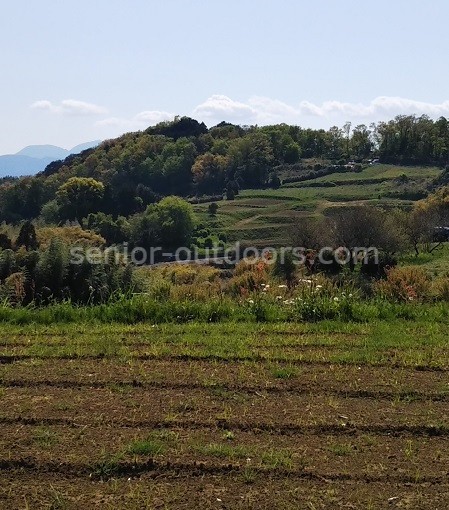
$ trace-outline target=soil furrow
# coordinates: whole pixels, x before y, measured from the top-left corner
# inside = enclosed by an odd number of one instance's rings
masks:
[[[8,417],[0,416],[0,424],[13,425],[37,426],[41,425],[50,426],[65,426],[77,428],[114,426],[126,428],[147,429],[209,429],[213,428],[227,430],[238,430],[257,434],[264,432],[281,435],[311,435],[334,434],[348,436],[353,436],[357,434],[364,434],[383,435],[397,437],[403,436],[432,437],[449,437],[449,426],[419,425],[357,425],[347,422],[336,424],[303,425],[291,424],[275,424],[262,422],[252,423],[245,423],[222,419],[218,419],[211,421],[189,420],[128,420],[124,419],[119,421],[106,419],[101,422],[82,422],[73,420],[69,418],[38,418],[18,416],[14,417]]]
[[[36,380],[0,379],[0,386],[6,388],[32,388],[43,387],[80,389],[85,388],[105,389],[118,388],[160,389],[169,390],[203,390],[210,391],[217,387],[216,385],[185,382],[149,381],[145,382],[135,380],[123,381],[115,381],[47,380]],[[393,400],[425,401],[442,402],[449,401],[449,393],[430,393],[414,391],[396,391],[336,389],[319,387],[314,389],[313,396],[335,396],[348,399]],[[278,386],[250,386],[238,384],[219,384],[219,390],[251,394],[262,392],[275,394],[292,393],[296,395],[308,395],[312,392],[310,386],[301,387],[301,384]]]
[[[185,354],[181,353],[179,354],[125,354],[126,358],[144,361],[153,360],[179,361],[189,362],[194,361],[215,362],[219,362],[225,365],[232,363],[246,363],[250,362],[259,363],[287,363],[290,365],[299,366],[303,365],[318,366],[352,365],[361,366],[369,366],[383,368],[410,368],[417,371],[440,372],[448,372],[449,370],[446,366],[434,365],[421,365],[423,364],[410,365],[405,363],[395,362],[386,363],[380,362],[367,363],[365,360],[330,360],[302,359],[283,357],[275,357],[255,355],[241,356],[205,354],[206,355]],[[117,359],[118,355],[96,354],[73,354],[52,356],[19,354],[20,355],[0,355],[0,364],[12,364],[18,362],[37,360],[64,360],[68,359],[73,360],[90,360]]]
[[[166,477],[201,477],[205,475],[220,475],[233,474],[244,471],[245,467],[238,464],[217,464],[202,462],[185,463],[156,461],[151,459],[145,462],[121,462],[108,466],[104,466],[58,462],[41,462],[31,458],[0,460],[0,471],[21,471],[25,470],[29,473],[55,473],[69,477],[82,477],[89,476],[90,478],[107,480],[112,478],[129,477],[134,477],[144,474],[155,478]],[[449,476],[439,476],[423,475],[417,480],[414,476],[390,473],[385,475],[376,475],[349,473],[319,473],[301,469],[297,470],[281,468],[268,468],[252,467],[253,472],[258,475],[266,475],[272,478],[294,478],[312,481],[383,483],[389,482],[414,485],[429,484],[436,484],[440,485],[449,482]]]

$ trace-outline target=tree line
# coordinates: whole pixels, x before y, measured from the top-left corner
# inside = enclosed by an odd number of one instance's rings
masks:
[[[149,205],[156,203],[164,196],[225,196],[231,200],[242,188],[279,187],[283,171],[290,170],[289,176],[304,169],[302,162],[313,159],[320,160],[312,168],[311,177],[315,166],[323,173],[326,166],[340,168],[349,161],[362,162],[375,158],[387,163],[447,166],[449,162],[449,122],[443,117],[435,121],[425,116],[399,116],[393,120],[376,124],[336,127],[314,130],[284,124],[271,126],[239,126],[223,122],[209,129],[202,123],[188,117],[178,118],[171,122],[164,122],[141,132],[128,133],[116,139],[103,142],[100,146],[52,163],[38,176],[19,179],[5,179],[0,182],[0,221],[15,223],[40,217],[49,224],[84,218],[89,214],[101,212],[115,218],[144,212]]]

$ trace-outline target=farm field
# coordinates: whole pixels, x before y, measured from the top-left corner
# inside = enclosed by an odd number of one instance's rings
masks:
[[[402,176],[407,176],[409,189],[425,190],[426,184],[440,175],[443,170],[433,167],[417,167],[386,165],[367,166],[361,173],[352,172],[336,173],[310,180],[282,185],[279,189],[242,190],[235,200],[219,202],[217,222],[224,227],[231,241],[237,240],[253,245],[276,246],[289,244],[289,227],[305,217],[321,215],[330,208],[345,205],[359,205],[364,203],[388,208],[392,207],[409,206],[413,203],[410,199],[393,195],[401,189],[397,179]],[[195,205],[195,210],[202,221],[207,221],[207,204]],[[322,187],[326,183],[335,183],[336,187]]]
[[[446,323],[396,320],[357,324],[329,321],[313,324],[200,323],[153,325],[62,324],[53,326],[3,324],[0,333],[0,508],[221,509],[327,509],[344,508],[367,509],[396,508],[443,510],[449,506],[448,462],[449,458],[449,352]]]

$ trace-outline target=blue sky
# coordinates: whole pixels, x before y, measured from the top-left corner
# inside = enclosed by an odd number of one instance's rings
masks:
[[[76,0],[3,0],[0,21],[0,154],[12,153],[29,144],[53,144],[68,148],[81,142],[112,137],[127,131],[141,129],[177,114],[194,116],[210,125],[225,120],[246,124],[287,122],[309,127],[328,127],[350,121],[356,124],[391,118],[399,113],[411,113],[449,116],[449,69],[446,64],[449,47],[449,2],[442,0],[419,1],[415,0],[307,0],[158,0]]]

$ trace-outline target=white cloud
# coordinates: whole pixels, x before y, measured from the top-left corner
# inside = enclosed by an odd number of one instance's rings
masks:
[[[318,104],[304,100],[295,105],[289,105],[279,100],[266,97],[256,96],[250,98],[245,102],[240,102],[223,95],[213,95],[194,109],[192,115],[210,125],[222,121],[261,124],[279,123],[283,122],[306,125],[314,118],[321,119],[323,127],[330,122],[343,122],[347,120],[357,120],[374,121],[388,119],[401,114],[426,114],[432,117],[449,116],[449,100],[441,103],[428,103],[405,98],[397,97],[380,96],[365,104],[361,103],[342,102],[337,100],[331,100]]]
[[[46,100],[35,101],[31,106],[31,108],[36,109],[38,109],[52,111],[54,112],[55,108],[50,101]]]
[[[119,128],[123,130],[139,130],[166,120],[173,120],[176,114],[163,111],[143,111],[128,119],[127,118],[111,117],[96,122],[95,125],[99,127],[112,127]]]
[[[259,96],[254,96],[248,101],[251,106],[257,113],[257,122],[263,124],[268,123],[293,121],[297,117],[298,113],[297,109],[281,101]]]
[[[346,121],[361,122],[367,123],[373,121],[388,120],[399,114],[426,114],[434,118],[444,115],[449,117],[449,100],[441,103],[429,103],[398,97],[380,96],[366,103],[332,100],[316,103],[304,100],[294,104],[288,104],[277,99],[261,96],[254,96],[245,101],[237,101],[225,95],[216,94],[211,96],[192,110],[188,115],[211,126],[223,121],[241,124],[255,124],[262,125],[284,123],[300,125],[306,127],[328,128],[329,126],[342,124]],[[165,120],[173,120],[176,114],[171,112],[155,110],[145,110],[129,118],[112,116],[99,120],[94,124],[97,128],[106,129],[109,135],[116,135],[124,132],[141,130]],[[59,113],[78,113],[98,112],[98,107],[77,101],[67,100],[58,105],[54,105],[49,101],[37,101],[32,107]]]
[[[258,112],[250,105],[236,101],[224,95],[213,95],[204,102],[196,107],[193,112],[193,115],[205,120],[210,119],[216,120],[217,119],[238,122],[236,121],[253,122],[257,117]]]
[[[135,122],[141,122],[147,125],[151,125],[156,124],[163,121],[170,120],[174,120],[175,114],[163,111],[143,111],[135,116],[134,119]]]
[[[393,116],[403,114],[426,114],[430,116],[439,116],[449,114],[449,101],[445,101],[441,103],[432,103],[422,102],[405,98],[397,97],[380,96],[374,99],[369,104],[343,102],[337,101],[327,101],[319,105],[304,101],[300,103],[299,112],[304,115],[329,116],[343,114],[349,117],[370,117],[374,119],[384,115]]]
[[[55,104],[48,100],[43,100],[37,101],[31,105],[31,108],[43,110],[55,114],[65,115],[82,116],[101,115],[107,113],[107,109],[103,107],[94,104],[72,99],[65,99],[59,104]]]

